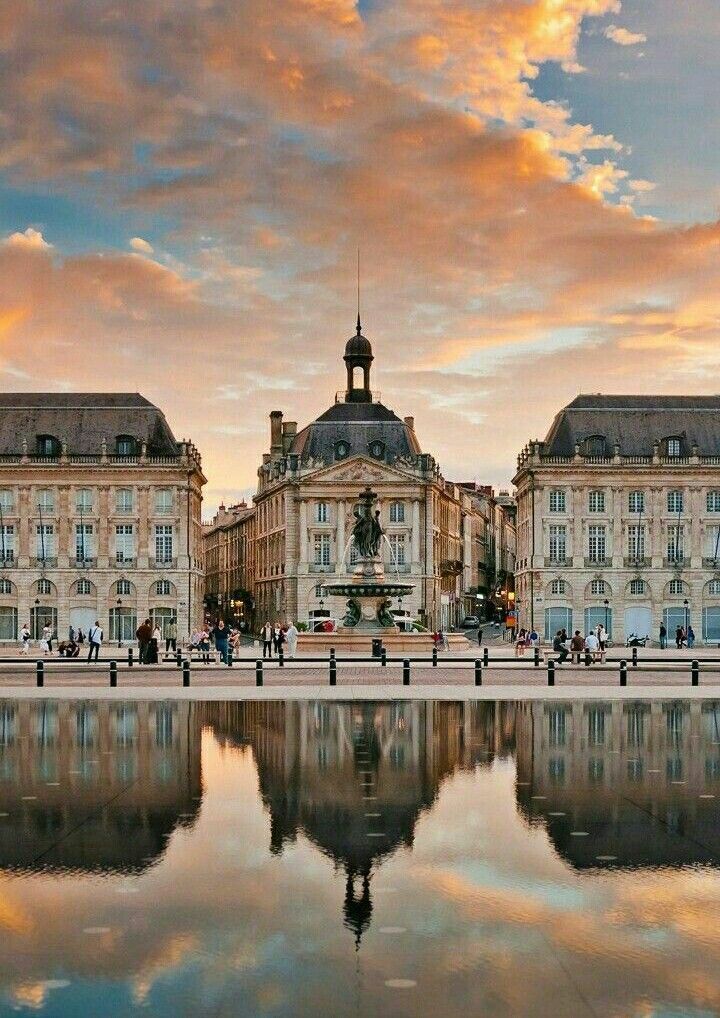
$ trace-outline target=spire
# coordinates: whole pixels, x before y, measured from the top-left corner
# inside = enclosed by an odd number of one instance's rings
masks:
[[[359,337],[361,334],[361,324],[360,315],[359,311],[357,317],[356,332]]]

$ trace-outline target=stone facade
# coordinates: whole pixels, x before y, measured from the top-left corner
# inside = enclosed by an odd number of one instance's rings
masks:
[[[199,454],[191,442],[176,442],[159,410],[138,394],[3,394],[0,412],[0,640],[16,642],[20,626],[27,621],[36,639],[47,621],[62,640],[71,626],[85,630],[97,618],[108,640],[134,640],[137,623],[149,615],[163,627],[175,618],[181,635],[202,618],[201,492],[204,481]]]
[[[519,457],[516,477],[518,550],[517,595],[521,625],[533,625],[549,639],[562,626],[585,631],[600,622],[608,626],[614,642],[622,644],[631,633],[656,639],[663,621],[672,641],[677,626],[692,625],[698,642],[720,643],[720,401],[717,397],[580,397],[558,414],[545,441],[530,443]]]
[[[243,502],[227,508],[221,505],[213,520],[203,527],[205,582],[205,608],[210,617],[221,614],[229,624],[241,626],[245,629],[251,626],[254,604],[254,541],[255,509]]]

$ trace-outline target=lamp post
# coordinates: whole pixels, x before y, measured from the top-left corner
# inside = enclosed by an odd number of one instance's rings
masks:
[[[118,607],[117,617],[118,639],[118,649],[122,648],[122,620],[120,610],[119,610],[122,605],[122,599],[118,596],[116,603]]]
[[[685,613],[685,631],[687,637],[687,633],[689,626],[689,602],[687,598],[683,602]]]
[[[607,598],[603,601],[605,609],[605,628],[606,636],[609,636],[609,624],[608,626],[609,618],[609,601]]]

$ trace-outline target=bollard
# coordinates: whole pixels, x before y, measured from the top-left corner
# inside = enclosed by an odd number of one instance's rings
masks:
[[[117,661],[111,659],[110,664],[110,687],[117,687]]]
[[[381,666],[386,668],[387,664],[387,652],[385,647],[382,647],[381,652]]]
[[[554,659],[549,658],[547,664],[547,686],[555,686],[555,663]]]
[[[128,666],[129,668],[133,667],[134,661],[133,648],[129,646],[128,651]]]
[[[487,668],[489,665],[489,651],[488,647],[485,647],[483,653],[483,666]]]
[[[407,659],[403,659],[403,685],[410,685],[410,661]]]
[[[632,649],[632,666],[637,668],[638,660],[638,649],[635,645]]]
[[[284,655],[283,650],[281,645],[278,656],[278,665],[280,668],[284,667]]]
[[[699,686],[699,661],[694,659],[691,663],[691,682],[692,686]]]
[[[432,667],[437,667],[437,662],[438,656],[437,647],[433,645],[432,654]]]
[[[539,667],[540,661],[540,651],[538,646],[535,646],[534,651],[534,667]]]
[[[620,667],[619,671],[620,675],[620,686],[627,686],[627,660],[620,660]]]
[[[44,687],[44,663],[41,659],[36,662],[36,681],[37,687]]]
[[[329,661],[329,683],[331,687],[336,685],[337,668],[337,664],[334,656],[332,656]]]
[[[330,659],[335,659],[336,655],[336,653],[335,649],[331,647],[329,653]]]
[[[476,659],[474,663],[475,686],[482,686],[482,663],[480,659]]]
[[[183,687],[190,687],[190,659],[185,659],[182,663],[182,677]]]
[[[257,659],[255,667],[256,677],[256,686],[261,687],[263,684],[263,664],[262,659]]]
[[[180,649],[176,650],[176,667],[181,668],[182,666],[182,654]]]
[[[585,652],[585,656],[584,661],[585,667],[590,667],[591,663],[591,657],[590,652],[591,651],[587,650]]]
[[[232,667],[233,661],[232,646],[228,645],[228,648],[226,661],[227,667]]]

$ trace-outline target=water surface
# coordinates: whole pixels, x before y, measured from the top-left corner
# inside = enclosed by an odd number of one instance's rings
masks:
[[[0,700],[0,1012],[51,1015],[373,1015],[704,1016],[720,1014],[720,704],[682,701],[567,703],[326,702],[248,703],[49,702]]]

